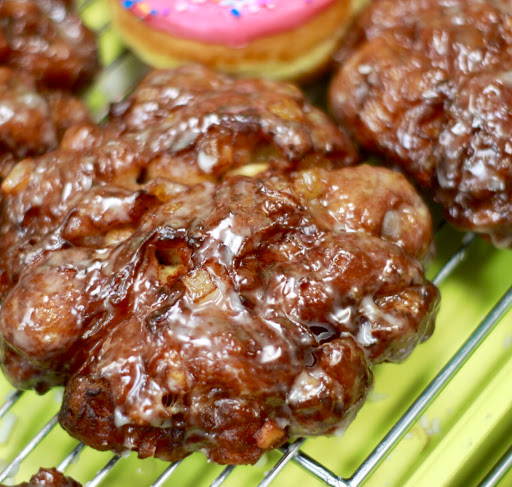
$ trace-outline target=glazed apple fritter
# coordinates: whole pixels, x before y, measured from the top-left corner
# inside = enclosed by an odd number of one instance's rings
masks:
[[[335,116],[349,128],[356,141],[364,148],[377,154],[391,165],[398,166],[445,208],[446,217],[459,228],[481,233],[500,246],[510,246],[512,241],[512,148],[510,140],[512,123],[512,4],[504,1],[452,0],[375,0],[363,13],[350,32],[338,56],[340,67],[330,87],[330,105]]]
[[[4,207],[0,236],[2,368],[15,386],[43,391],[56,384],[66,385],[59,422],[72,435],[100,450],[136,450],[141,457],[154,456],[172,461],[199,450],[218,463],[251,463],[292,436],[332,434],[342,429],[360,408],[372,384],[372,364],[403,359],[432,332],[438,301],[438,290],[426,280],[420,260],[429,254],[432,234],[430,216],[419,196],[401,174],[364,165],[353,168],[356,152],[346,137],[320,112],[308,104],[295,88],[273,82],[252,80],[236,81],[195,66],[151,73],[128,100],[115,108],[105,128],[86,124],[67,131],[59,151],[17,163],[1,186]]]

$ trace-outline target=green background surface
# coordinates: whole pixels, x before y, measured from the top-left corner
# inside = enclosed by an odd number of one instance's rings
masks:
[[[512,436],[512,312],[508,311],[486,340],[367,481],[365,485],[375,487],[443,487],[476,486],[510,445]],[[349,477],[378,444],[389,430],[448,361],[512,284],[512,251],[496,249],[480,239],[475,239],[470,245],[464,259],[441,284],[442,303],[434,336],[418,348],[404,364],[375,366],[375,387],[368,401],[343,437],[308,439],[301,449],[338,475]],[[122,44],[109,26],[108,8],[102,0],[93,0],[83,12],[86,23],[99,32],[102,63],[107,67],[87,95],[87,100],[99,120],[107,112],[108,102],[120,99],[147,69],[131,55],[123,54]],[[57,411],[63,390],[54,390],[42,397],[28,391],[0,423],[0,463],[5,465]],[[20,466],[18,474],[8,482],[27,480],[41,466],[55,466],[78,444],[57,426],[51,433]],[[139,460],[133,455],[118,462],[101,486],[143,486],[153,483],[167,465],[155,459]],[[165,485],[180,487],[208,486],[224,468],[208,462],[202,454],[194,454],[183,461]],[[280,456],[278,451],[265,456],[255,467],[236,467],[223,486],[256,486]],[[436,235],[437,257],[427,268],[431,279],[462,244],[463,235],[446,225]],[[86,483],[113,456],[86,448],[79,460],[66,471],[81,482]],[[273,483],[279,486],[320,486],[325,485],[291,462]],[[0,381],[0,399],[13,390],[2,377]],[[512,471],[499,484],[503,487],[512,486]]]

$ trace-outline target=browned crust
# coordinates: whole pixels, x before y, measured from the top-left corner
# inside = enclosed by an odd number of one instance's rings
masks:
[[[111,0],[114,23],[117,27],[124,42],[134,50],[143,60],[156,67],[171,67],[189,62],[197,62],[228,73],[245,76],[262,76],[274,79],[296,79],[306,77],[319,70],[326,64],[337,46],[354,12],[353,3],[349,0],[338,0],[331,6],[314,17],[306,24],[298,28],[267,37],[258,39],[241,48],[233,48],[218,44],[207,44],[203,42],[181,38],[150,28],[142,21],[121,6],[119,0]]]

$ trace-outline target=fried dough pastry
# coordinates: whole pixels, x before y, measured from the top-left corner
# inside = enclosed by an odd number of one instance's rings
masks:
[[[66,132],[60,145],[60,150],[36,159],[26,159],[16,166],[4,183],[2,192],[10,209],[0,216],[0,260],[5,256],[10,263],[11,283],[16,280],[16,270],[29,264],[25,257],[15,258],[20,264],[14,265],[10,255],[35,257],[30,249],[36,239],[40,239],[64,218],[74,203],[74,197],[84,190],[112,184],[133,192],[149,181],[157,189],[160,178],[187,185],[208,181],[217,182],[229,175],[242,174],[261,175],[310,167],[333,168],[356,164],[357,154],[352,143],[323,113],[309,104],[297,88],[288,84],[262,80],[235,80],[198,66],[188,66],[173,70],[158,70],[149,74],[127,100],[113,107],[111,119],[102,128],[91,124],[77,125]],[[161,191],[171,191],[166,185]],[[3,292],[0,278],[0,297]]]
[[[77,98],[64,92],[39,90],[31,77],[24,74],[17,73],[6,67],[0,67],[0,181],[4,178],[15,162],[29,156],[36,156],[56,148],[66,129],[73,125],[89,122],[90,118],[86,106]]]
[[[54,89],[75,90],[85,87],[91,80],[98,68],[95,35],[83,25],[79,17],[72,12],[72,0],[0,0],[0,65],[7,65],[18,71],[30,74],[41,86]]]
[[[298,88],[294,85],[259,79],[236,80],[228,76],[215,73],[199,65],[191,65],[174,70],[155,70],[145,78],[131,97],[113,107],[107,130],[100,130],[100,137],[96,132],[69,143],[70,148],[77,150],[122,138],[139,152],[152,154],[153,158],[144,168],[144,174],[139,174],[139,180],[152,179],[161,176],[186,184],[216,180],[227,175],[246,173],[255,174],[270,170],[280,171],[319,166],[337,167],[356,164],[358,156],[352,143],[323,113],[307,102]]]
[[[333,114],[350,129],[356,141],[364,148],[379,155],[390,164],[398,166],[445,208],[446,217],[459,228],[483,234],[498,246],[510,246],[512,241],[512,147],[509,139],[512,129],[512,11],[511,2],[466,0],[377,0],[366,9],[350,32],[338,56],[341,65],[330,86],[330,104]]]
[[[23,482],[13,487],[81,487],[81,484],[70,477],[65,476],[55,468],[40,468],[37,474],[32,476],[29,482]],[[4,487],[2,483],[2,487]]]
[[[15,386],[43,391],[56,384],[66,385],[59,423],[72,435],[99,450],[136,450],[140,457],[154,456],[172,461],[199,450],[218,463],[255,463],[264,452],[281,445],[291,436],[332,434],[343,429],[361,406],[372,383],[371,365],[385,361],[400,361],[431,334],[438,301],[438,290],[426,280],[420,260],[429,252],[432,225],[425,204],[400,174],[368,166],[344,167],[354,162],[353,146],[322,114],[308,105],[294,88],[270,82],[236,81],[196,67],[152,73],[124,105],[116,107],[106,127],[85,126],[69,129],[59,151],[17,164],[1,186],[5,205],[0,236],[2,368]],[[266,167],[254,172],[255,160]]]

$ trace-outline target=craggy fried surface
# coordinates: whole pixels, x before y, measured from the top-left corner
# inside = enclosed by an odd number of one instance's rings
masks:
[[[275,82],[235,81],[194,66],[172,71],[153,71],[125,104],[115,107],[110,122],[103,128],[86,125],[69,130],[59,151],[17,165],[2,184],[4,207],[0,239],[2,363],[5,373],[16,386],[43,391],[55,384],[66,384],[60,423],[74,436],[99,450],[137,450],[140,457],[155,456],[173,461],[199,449],[218,463],[254,463],[267,450],[284,443],[290,436],[330,434],[344,427],[361,405],[372,383],[371,364],[401,360],[431,333],[438,300],[437,289],[425,279],[420,260],[430,251],[431,221],[423,202],[400,174],[367,166],[349,167],[356,160],[352,145],[322,114],[307,104],[296,89]]]
[[[71,0],[0,0],[0,182],[15,162],[25,157],[39,155],[56,148],[66,129],[76,123],[84,123],[90,120],[86,107],[80,100],[66,93],[85,87],[91,80],[98,67],[94,35],[83,26],[77,15],[71,13]]]
[[[40,468],[39,472],[31,477],[30,482],[23,482],[13,487],[81,487],[81,484],[70,477],[65,476],[55,468]],[[1,487],[5,487],[2,483]]]
[[[79,17],[72,12],[72,0],[0,0],[0,65],[7,65],[18,71],[31,75],[40,85],[54,89],[74,90],[82,88],[89,83],[98,68],[95,39],[93,33],[84,26]]]
[[[79,99],[61,91],[46,91],[37,89],[32,78],[24,74],[17,73],[6,67],[0,67],[0,181],[6,175],[16,161],[29,156],[34,156],[42,154],[57,147],[59,141],[67,128],[75,124],[88,122],[90,118],[86,107]]]
[[[128,190],[128,195],[148,183],[156,191],[171,192],[175,190],[158,185],[160,178],[187,185],[208,181],[217,182],[226,176],[245,172],[267,174],[272,172],[319,166],[330,168],[352,165],[357,161],[357,155],[351,142],[324,114],[306,102],[299,90],[291,85],[260,80],[233,80],[195,65],[173,71],[155,71],[148,76],[128,100],[113,108],[112,120],[106,126],[84,125],[75,126],[65,134],[59,150],[37,159],[28,159],[17,165],[3,185],[3,192],[10,210],[2,215],[3,222],[0,258],[30,247],[30,242],[41,238],[64,218],[75,203],[75,197],[90,189],[99,190],[106,185],[114,185]],[[108,226],[108,218],[102,214],[95,217],[96,225]],[[15,272],[11,260],[10,273]],[[22,267],[28,263],[23,257]]]
[[[358,157],[354,147],[345,134],[339,131],[323,113],[309,104],[296,86],[261,79],[237,80],[214,73],[198,66],[189,66],[177,71],[155,71],[148,75],[129,99],[113,107],[109,125],[94,142],[88,139],[82,143],[99,144],[121,137],[142,153],[159,153],[144,169],[144,173],[139,178],[153,179],[160,176],[188,184],[205,181],[215,181],[224,176],[239,173],[242,167],[251,166],[250,173],[270,170],[288,170],[323,165],[330,167],[355,164]]]
[[[423,188],[431,191],[435,199],[445,207],[447,218],[458,227],[488,235],[498,245],[510,245],[512,234],[512,147],[510,141],[512,124],[512,5],[506,1],[481,2],[474,0],[377,0],[371,4],[351,30],[338,57],[341,66],[330,87],[330,102],[333,113],[351,130],[354,137],[361,146],[380,155],[392,165],[397,164]]]

